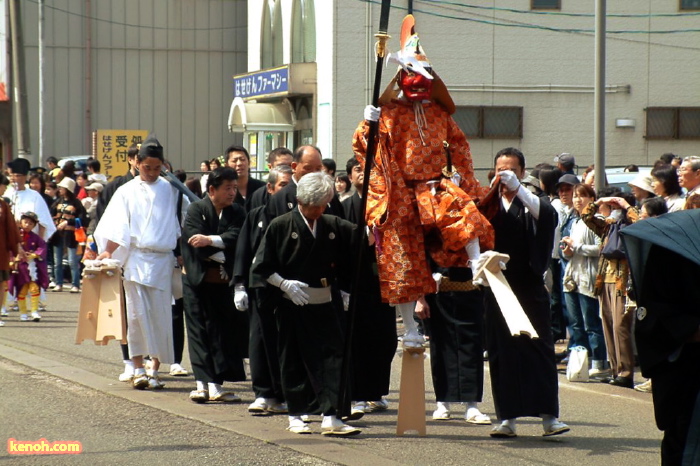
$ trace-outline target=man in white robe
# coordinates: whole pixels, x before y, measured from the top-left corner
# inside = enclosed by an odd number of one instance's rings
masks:
[[[33,231],[46,241],[51,237],[56,230],[48,207],[42,196],[36,191],[30,189],[26,182],[30,166],[29,160],[18,158],[8,163],[11,184],[5,192],[4,197],[10,199],[12,211],[17,223],[21,218],[22,213],[27,212],[33,212],[37,214],[39,222]]]
[[[95,232],[95,237],[100,253],[97,259],[110,258],[119,260],[123,266],[127,319],[127,338],[130,356],[135,368],[133,387],[139,389],[164,387],[157,374],[161,362],[172,364],[174,360],[171,305],[172,295],[172,273],[175,263],[174,250],[181,232],[177,212],[179,191],[159,175],[163,161],[163,148],[152,135],[142,144],[138,158],[139,176],[120,187],[115,193],[105,211]],[[147,375],[143,365],[143,355],[150,355],[153,362],[152,368]]]

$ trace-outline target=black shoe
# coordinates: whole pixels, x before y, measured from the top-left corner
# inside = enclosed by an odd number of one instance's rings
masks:
[[[609,384],[615,379],[612,377],[607,376],[609,377],[605,377],[598,379],[601,383],[608,384]]]
[[[634,388],[634,381],[630,378],[619,376],[617,376],[608,383],[612,385],[630,389]]]

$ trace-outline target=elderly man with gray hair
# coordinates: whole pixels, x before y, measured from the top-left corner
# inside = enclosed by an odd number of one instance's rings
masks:
[[[354,225],[337,217],[322,214],[334,194],[334,180],[324,173],[309,173],[299,180],[297,188],[298,207],[272,221],[257,251],[251,271],[252,281],[267,284],[266,297],[275,300],[277,326],[279,330],[279,348],[282,390],[288,405],[290,431],[299,434],[310,433],[310,429],[301,419],[302,414],[323,414],[322,435],[343,436],[358,434],[359,430],[345,424],[336,417],[338,398],[338,383],[342,366],[343,338],[339,314],[333,306],[330,287],[334,285],[348,292],[351,274],[351,259],[347,251],[351,250]]]

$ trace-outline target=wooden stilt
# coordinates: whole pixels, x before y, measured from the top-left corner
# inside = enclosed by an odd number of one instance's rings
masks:
[[[415,432],[420,436],[426,436],[425,392],[424,379],[424,358],[425,348],[420,347],[416,348],[404,348],[401,375],[397,427],[397,435],[402,436],[406,434]]]

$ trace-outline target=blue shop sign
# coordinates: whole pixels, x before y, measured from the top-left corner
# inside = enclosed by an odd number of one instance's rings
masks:
[[[234,76],[234,97],[248,98],[281,94],[289,91],[289,67],[285,66],[277,68],[255,72],[238,76]]]

